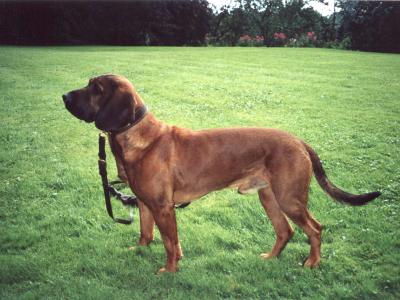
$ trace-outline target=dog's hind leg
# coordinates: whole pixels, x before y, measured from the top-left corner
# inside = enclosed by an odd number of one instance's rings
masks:
[[[275,231],[276,235],[276,240],[275,244],[270,252],[261,254],[261,257],[265,259],[273,258],[278,256],[284,248],[293,235],[294,231],[287,219],[285,215],[282,211],[275,198],[275,196],[271,188],[265,188],[258,191],[259,197],[262,205],[266,213],[270,219]]]
[[[310,220],[314,228],[318,230],[318,231],[322,231],[323,227],[323,226],[320,222],[316,220],[314,216],[307,210],[307,213],[308,217]]]
[[[321,235],[322,225],[312,217],[308,211],[304,201],[298,201],[297,199],[293,199],[291,206],[282,207],[283,210],[288,217],[305,232],[309,239],[311,246],[310,254],[304,263],[304,267],[309,267],[311,268],[317,266],[320,262]]]

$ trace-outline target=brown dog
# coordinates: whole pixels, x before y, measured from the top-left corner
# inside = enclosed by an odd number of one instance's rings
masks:
[[[178,270],[178,262],[182,255],[178,235],[174,208],[176,204],[192,201],[210,192],[228,187],[235,188],[242,194],[257,192],[264,208],[274,227],[277,238],[275,244],[270,252],[260,255],[264,258],[272,258],[278,256],[292,236],[294,231],[288,221],[287,216],[306,233],[311,245],[311,252],[303,266],[314,267],[320,263],[320,244],[322,226],[307,210],[308,191],[313,171],[319,184],[329,196],[339,201],[354,205],[363,205],[379,196],[379,192],[356,195],[347,193],[334,186],[327,178],[317,155],[311,147],[291,134],[276,129],[258,128],[238,128],[195,131],[170,126],[156,119],[152,113],[144,113],[144,103],[130,82],[123,77],[114,75],[103,75],[90,80],[88,85],[81,89],[72,91],[63,96],[66,108],[76,117],[87,122],[94,122],[98,129],[108,132],[114,154],[118,163],[120,177],[127,179],[132,190],[139,198],[141,236],[139,244],[146,245],[153,240],[154,221],[159,228],[167,254],[166,267],[159,270],[174,272]]]

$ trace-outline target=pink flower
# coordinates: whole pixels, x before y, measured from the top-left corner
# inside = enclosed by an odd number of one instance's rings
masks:
[[[243,42],[247,42],[251,41],[252,38],[248,35],[247,34],[245,35],[240,37],[239,40],[239,41]]]
[[[275,32],[274,34],[274,38],[277,39],[286,39],[286,35],[282,32]]]
[[[315,40],[316,38],[315,32],[311,31],[313,32],[307,32],[307,38],[310,40]]]

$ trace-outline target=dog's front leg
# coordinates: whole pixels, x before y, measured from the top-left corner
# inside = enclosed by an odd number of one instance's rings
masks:
[[[165,205],[165,206],[158,207],[152,210],[154,219],[161,234],[166,252],[167,256],[167,261],[165,266],[159,270],[159,274],[166,271],[171,272],[176,272],[178,269],[178,262],[182,255],[178,238],[177,227],[175,212],[174,206]]]
[[[153,231],[154,233],[154,226],[155,222],[152,214],[150,209],[141,201],[138,201],[139,212],[140,216],[140,233],[141,233],[139,242],[137,243],[141,246],[146,246],[153,241],[154,236]]]
[[[120,180],[126,183],[128,183],[128,178],[124,167],[123,162],[120,155],[121,155],[121,153],[118,149],[114,140],[109,136],[108,139],[110,147],[115,159],[117,170],[117,174]]]

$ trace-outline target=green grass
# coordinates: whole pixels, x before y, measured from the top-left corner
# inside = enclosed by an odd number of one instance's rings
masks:
[[[400,144],[400,56],[321,49],[89,47],[30,48],[0,47],[0,56],[0,299],[210,299],[221,298],[264,299],[290,298],[400,299],[400,248],[399,220],[400,168],[399,148]],[[229,190],[213,193],[177,213],[180,238],[185,256],[177,274],[154,275],[165,259],[164,249],[157,230],[155,242],[148,248],[126,249],[138,241],[138,221],[132,227],[115,224],[107,217],[97,167],[97,131],[94,126],[79,122],[64,109],[60,96],[65,92],[85,85],[91,76],[109,72],[121,74],[130,79],[155,115],[168,123],[195,129],[216,127],[247,126],[276,127],[290,131],[310,143],[319,154],[332,182],[355,194],[380,189],[383,195],[366,207],[351,207],[338,204],[327,197],[313,179],[309,208],[324,225],[321,267],[313,270],[304,269],[301,264],[309,252],[306,236],[299,230],[278,260],[262,261],[258,255],[270,249],[275,239],[273,229],[255,195],[245,197]],[[127,212],[115,203],[118,216],[126,216]],[[110,178],[115,176],[115,169],[110,160]]]

